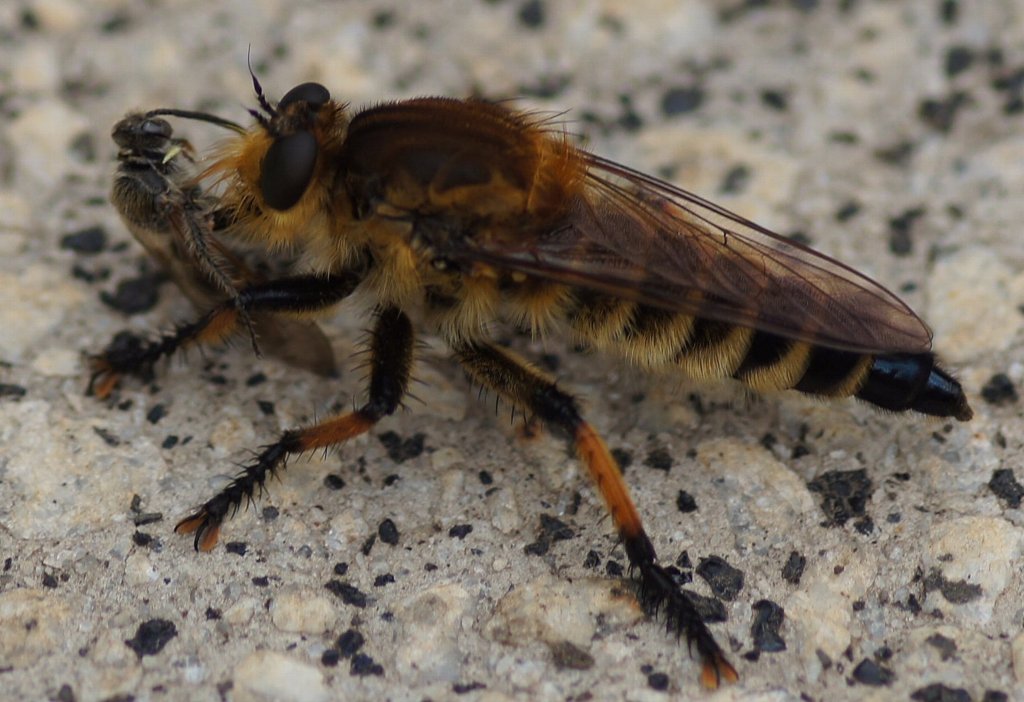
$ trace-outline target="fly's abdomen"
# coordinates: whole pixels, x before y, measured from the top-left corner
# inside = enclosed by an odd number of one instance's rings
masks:
[[[973,415],[959,382],[937,365],[932,353],[874,356],[866,378],[856,396],[861,399],[883,408],[895,411],[913,410],[925,414],[942,417],[953,417],[961,421],[968,421]]]
[[[677,368],[689,377],[700,380],[735,378],[754,391],[765,392],[793,389],[807,394],[837,398],[856,397],[888,411],[911,411],[966,421],[972,414],[960,384],[936,363],[933,353],[871,355],[828,348],[729,323],[691,316],[598,293],[577,291],[568,312],[568,320],[578,338],[598,348],[619,353],[640,366],[651,368]]]
[[[953,417],[962,421],[970,419],[972,414],[960,384],[936,363],[935,357],[932,353],[870,355],[815,346],[758,331],[753,338],[745,359],[735,374],[737,379],[757,390],[790,388],[809,394],[834,397],[854,396],[883,409],[896,412],[913,411],[940,417]]]

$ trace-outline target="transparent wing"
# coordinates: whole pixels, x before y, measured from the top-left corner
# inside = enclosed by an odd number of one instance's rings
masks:
[[[521,238],[522,244],[471,242],[467,255],[475,260],[697,316],[741,325],[828,347],[864,353],[921,353],[931,348],[931,332],[906,304],[878,283],[835,260],[782,237],[693,194],[626,167],[590,154],[580,153],[588,168],[583,192],[569,204],[569,213],[554,230]]]

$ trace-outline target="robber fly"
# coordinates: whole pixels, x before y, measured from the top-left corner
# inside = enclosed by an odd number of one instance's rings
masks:
[[[244,134],[244,129],[230,121],[200,113],[178,110],[160,110],[145,114],[130,113],[113,127],[112,138],[119,148],[118,163],[110,198],[112,203],[131,233],[198,310],[208,310],[236,295],[239,287],[283,275],[295,266],[285,255],[269,257],[212,234],[217,214],[215,197],[204,193],[195,180],[194,150],[186,139],[174,137],[172,127],[160,114],[198,118]],[[264,313],[253,314],[253,329],[262,350],[291,364],[325,376],[336,375],[333,351],[326,337],[316,323]],[[97,388],[100,395],[110,391]]]
[[[95,375],[110,389],[119,375],[136,374],[183,346],[218,341],[239,330],[245,313],[306,314],[331,308],[361,287],[376,299],[367,401],[357,409],[285,432],[257,454],[231,483],[176,526],[178,533],[193,533],[197,550],[213,549],[223,521],[298,453],[331,446],[366,432],[399,407],[409,383],[414,347],[413,315],[444,340],[470,377],[548,427],[568,436],[606,503],[648,610],[659,610],[702,656],[701,682],[711,689],[738,676],[693,606],[658,559],[614,458],[573,397],[540,370],[487,337],[489,324],[503,318],[538,333],[560,329],[577,342],[617,353],[645,369],[675,369],[696,380],[732,378],[757,391],[793,389],[816,396],[858,398],[886,410],[915,412],[966,421],[973,415],[959,383],[936,363],[926,325],[892,293],[860,273],[681,189],[578,148],[552,123],[504,105],[476,99],[419,98],[352,111],[317,83],[298,84],[273,105],[253,78],[259,105],[253,126],[221,146],[201,178],[219,186],[217,236],[244,238],[271,251],[298,250],[314,265],[314,272],[249,284],[194,322],[140,350],[102,355],[95,361]]]

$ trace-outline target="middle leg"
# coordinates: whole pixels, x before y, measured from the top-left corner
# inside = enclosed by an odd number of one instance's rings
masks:
[[[546,425],[568,434],[603,498],[624,545],[631,569],[639,571],[641,598],[649,610],[663,609],[672,629],[686,636],[689,644],[696,647],[702,661],[701,682],[707,688],[717,688],[722,681],[733,682],[739,678],[692,603],[675,583],[669,573],[658,563],[654,548],[643,527],[617,463],[598,434],[581,416],[575,398],[557,388],[555,382],[506,349],[488,343],[464,343],[453,347],[453,351],[464,368],[475,381],[499,394],[507,400],[525,409]]]

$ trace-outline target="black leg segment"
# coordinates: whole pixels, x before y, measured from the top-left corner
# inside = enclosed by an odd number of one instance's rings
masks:
[[[722,681],[734,682],[738,676],[711,634],[694,605],[680,589],[665,569],[658,565],[655,550],[643,527],[618,465],[597,433],[581,416],[576,399],[556,386],[554,381],[507,350],[491,344],[476,342],[454,346],[453,351],[464,368],[476,382],[499,393],[505,399],[526,410],[549,427],[569,435],[604,500],[625,547],[631,570],[639,574],[640,599],[649,613],[661,612],[666,618],[671,629],[687,638],[690,645],[696,647],[702,661],[701,682],[707,688],[717,688]]]
[[[371,367],[369,396],[365,404],[355,411],[335,416],[308,427],[285,431],[277,441],[263,448],[257,457],[243,468],[241,473],[224,489],[176,526],[176,533],[195,533],[194,545],[197,550],[210,551],[217,542],[220,525],[243,504],[259,496],[267,479],[284,467],[290,455],[335,445],[369,430],[382,418],[393,413],[400,405],[408,386],[413,357],[414,338],[411,322],[405,314],[393,307],[379,311],[371,337]]]
[[[236,298],[222,303],[196,321],[181,325],[173,332],[153,341],[136,343],[115,342],[92,361],[93,371],[89,386],[89,391],[102,398],[108,396],[121,377],[126,375],[147,376],[157,361],[172,355],[181,348],[194,344],[207,344],[224,342],[238,331],[249,314],[268,313],[299,316],[327,309],[348,297],[356,288],[363,278],[361,270],[324,276],[307,275],[284,278],[250,286],[239,291]]]

